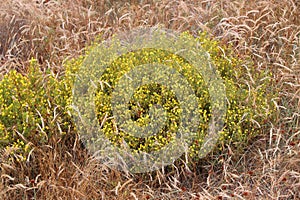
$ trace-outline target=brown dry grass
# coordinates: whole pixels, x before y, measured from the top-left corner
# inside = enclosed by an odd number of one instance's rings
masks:
[[[241,0],[225,0],[177,1],[173,0],[153,1],[144,0],[138,1],[78,0],[73,1],[45,0],[41,1],[19,0],[4,0],[0,6],[0,47],[1,75],[14,68],[25,73],[30,57],[36,57],[44,70],[49,68],[56,73],[63,72],[62,64],[65,59],[75,57],[83,52],[85,46],[93,41],[97,35],[102,34],[105,38],[119,31],[131,29],[138,26],[150,26],[161,24],[170,29],[196,31],[204,29],[225,43],[231,43],[240,57],[250,54],[257,67],[257,74],[262,70],[271,70],[274,76],[274,88],[278,91],[277,108],[279,113],[274,124],[268,124],[270,128],[263,128],[264,134],[254,142],[242,153],[234,151],[217,157],[212,156],[205,162],[199,163],[190,171],[184,167],[165,174],[160,171],[151,174],[135,175],[108,168],[104,163],[97,163],[92,157],[88,157],[80,148],[76,139],[67,147],[64,141],[54,142],[49,145],[35,148],[26,163],[10,162],[6,159],[9,152],[2,149],[0,179],[0,199],[223,199],[300,199],[300,123],[300,58],[300,5],[298,1],[288,0],[256,0],[251,1]]]

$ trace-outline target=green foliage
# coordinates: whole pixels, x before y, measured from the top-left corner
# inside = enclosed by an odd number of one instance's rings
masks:
[[[111,96],[115,86],[123,75],[135,66],[156,62],[171,67],[184,76],[195,92],[199,105],[198,110],[200,117],[199,131],[189,150],[190,156],[195,157],[200,148],[207,130],[211,115],[210,97],[207,86],[202,77],[186,60],[172,53],[157,49],[144,49],[123,55],[114,60],[99,79],[104,83],[96,92],[96,112],[100,123],[105,119],[103,129],[106,137],[110,139],[114,145],[121,146],[125,141],[135,152],[144,151],[148,152],[158,150],[173,140],[176,134],[180,121],[180,115],[182,110],[174,93],[164,86],[155,83],[142,86],[137,89],[128,104],[128,108],[131,114],[131,119],[135,121],[141,126],[145,126],[150,122],[149,111],[152,105],[157,104],[161,105],[167,113],[167,120],[164,126],[157,134],[144,138],[138,138],[119,129],[112,115]],[[43,74],[33,60],[26,76],[14,71],[8,72],[0,82],[0,147],[17,147],[18,152],[22,155],[30,150],[30,145],[36,145],[47,144],[53,134],[61,136],[71,132],[74,128],[69,108],[71,101],[71,93],[76,74],[86,56],[82,56],[66,63],[66,76],[59,79],[48,72]],[[212,61],[223,80],[226,87],[226,94],[228,102],[225,123],[219,141],[219,145],[226,143],[245,144],[260,132],[260,127],[274,111],[271,101],[273,95],[268,88],[271,84],[269,74],[261,74],[255,73],[255,68],[250,61],[242,61],[234,54],[230,48],[222,45],[217,41],[209,38],[206,34],[202,33],[196,39],[210,55]]]
[[[159,49],[149,49],[149,48],[128,53],[116,58],[106,69],[100,78],[100,83],[96,94],[96,112],[100,123],[105,122],[102,128],[106,136],[115,146],[122,147],[125,141],[131,149],[137,152],[141,151],[152,152],[160,149],[173,140],[179,127],[181,110],[179,103],[172,91],[165,87],[155,83],[142,86],[137,89],[128,104],[128,110],[130,111],[131,119],[141,126],[146,126],[150,121],[149,111],[154,104],[158,104],[162,106],[167,114],[167,121],[163,127],[157,134],[144,138],[138,138],[129,133],[122,130],[118,126],[112,112],[111,97],[116,85],[123,75],[128,72],[136,66],[151,63],[159,63],[171,67],[184,76],[195,92],[198,99],[199,106],[198,110],[200,117],[199,131],[196,138],[190,147],[189,151],[190,157],[196,157],[200,149],[207,131],[209,122],[211,118],[211,111],[210,96],[208,91],[208,87],[204,81],[201,74],[183,58],[169,52]],[[205,33],[201,33],[196,39],[210,55],[211,61],[217,69],[217,72],[222,78],[226,87],[227,107],[226,118],[224,119],[225,125],[220,134],[219,143],[219,148],[226,143],[232,143],[237,146],[245,144],[260,133],[260,128],[274,111],[274,107],[271,102],[273,95],[269,89],[271,82],[270,74],[267,73],[263,74],[256,73],[255,68],[250,60],[240,60],[231,49],[231,48],[221,44],[217,41],[209,38]],[[67,67],[67,71],[72,72],[76,72],[80,66],[73,63],[81,64],[85,57],[81,57],[73,62]],[[184,33],[182,37],[192,37],[191,35]]]
[[[49,73],[42,73],[38,67],[35,60],[32,59],[27,75],[23,75],[14,70],[5,75],[0,84],[0,147],[13,148],[19,153],[21,157],[26,158],[24,153],[28,153],[32,146],[47,144],[52,135],[56,134],[63,135],[69,131],[72,124],[70,115],[68,113],[68,106],[70,99],[71,91],[67,79],[60,81]]]

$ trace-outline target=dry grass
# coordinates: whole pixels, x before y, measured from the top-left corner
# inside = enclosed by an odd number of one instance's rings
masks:
[[[263,70],[271,70],[274,76],[274,88],[278,93],[278,99],[275,100],[279,113],[274,124],[267,122],[269,126],[262,126],[263,135],[254,142],[242,154],[233,150],[216,157],[212,156],[203,163],[197,163],[191,171],[185,167],[166,173],[160,171],[150,174],[134,175],[111,169],[104,163],[100,164],[84,153],[75,139],[66,146],[66,141],[54,139],[49,145],[35,148],[26,162],[8,161],[8,151],[2,150],[0,174],[1,199],[223,199],[300,199],[300,193],[300,82],[300,5],[298,1],[290,0],[276,0],[254,1],[238,0],[230,1],[225,0],[177,1],[173,0],[153,1],[144,0],[136,1],[80,0],[45,0],[41,1],[19,0],[10,1],[6,0],[0,5],[0,46],[1,76],[13,68],[25,73],[30,57],[36,57],[44,70],[49,68],[57,74],[63,72],[62,64],[65,59],[75,57],[83,52],[86,45],[91,43],[99,33],[105,38],[119,31],[131,29],[138,26],[150,26],[162,24],[171,29],[195,31],[205,30],[225,43],[231,43],[240,57],[250,54],[257,67],[257,73]]]

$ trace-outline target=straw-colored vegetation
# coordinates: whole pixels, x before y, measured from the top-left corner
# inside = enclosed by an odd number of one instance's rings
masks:
[[[249,1],[243,0],[223,1],[211,0],[189,1],[161,0],[151,1],[69,0],[63,1],[55,0],[32,1],[28,0],[4,0],[0,6],[0,70],[1,74],[0,91],[0,144],[1,148],[0,167],[0,199],[231,199],[298,199],[300,195],[300,126],[299,122],[300,108],[300,4],[293,0],[265,0]],[[158,24],[177,31],[189,31],[193,36],[204,30],[212,38],[219,40],[220,45],[233,50],[233,55],[241,61],[243,68],[248,70],[247,78],[253,81],[250,88],[257,92],[261,88],[258,83],[266,81],[264,74],[270,75],[267,92],[275,95],[270,101],[270,106],[275,108],[271,115],[255,121],[257,134],[241,149],[234,143],[224,143],[221,152],[213,153],[198,161],[192,161],[187,165],[185,160],[179,161],[169,168],[150,173],[138,174],[125,173],[109,167],[105,162],[100,162],[88,154],[76,133],[69,108],[69,101],[71,80],[65,74],[65,68],[73,58],[73,65],[80,64],[80,56],[85,54],[85,48],[101,37],[105,39],[115,33],[141,26],[154,26]],[[260,100],[251,104],[255,110],[261,106]]]

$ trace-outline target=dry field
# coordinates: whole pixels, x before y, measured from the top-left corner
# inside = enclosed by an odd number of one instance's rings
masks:
[[[112,169],[88,156],[80,147],[77,140],[69,142],[72,148],[67,148],[64,141],[53,138],[52,143],[33,149],[27,162],[7,162],[9,150],[1,150],[0,165],[0,199],[154,199],[300,199],[300,16],[300,2],[296,0],[215,0],[184,1],[178,0],[134,0],[130,1],[106,0],[3,0],[0,6],[0,77],[13,69],[26,74],[30,59],[35,57],[43,70],[51,70],[57,77],[64,74],[64,62],[83,53],[85,47],[92,42],[100,34],[106,38],[123,30],[128,30],[140,26],[154,26],[159,24],[171,29],[190,32],[205,31],[225,44],[231,44],[240,58],[250,55],[255,64],[258,73],[265,70],[273,71],[274,88],[279,94],[275,102],[278,113],[274,121],[261,126],[262,134],[240,153],[228,146],[228,152],[217,156],[211,155],[191,168],[183,167],[168,171],[159,171],[141,175],[126,173]]]

